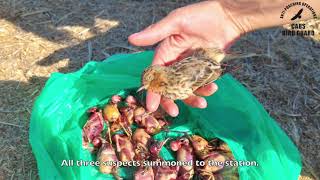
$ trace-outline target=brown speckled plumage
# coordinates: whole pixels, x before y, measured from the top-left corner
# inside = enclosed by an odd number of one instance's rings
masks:
[[[225,58],[225,54],[221,51],[216,49],[199,49],[191,56],[176,62],[169,66],[165,66],[155,65],[149,67],[143,72],[142,79],[142,84],[144,88],[161,95],[165,97],[173,100],[180,99],[185,99],[192,95],[195,90],[219,78],[222,72],[220,62]]]

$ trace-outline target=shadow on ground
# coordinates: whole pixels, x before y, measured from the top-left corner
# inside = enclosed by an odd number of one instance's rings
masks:
[[[126,53],[139,50],[130,46],[126,40],[129,35],[140,30],[158,20],[177,7],[184,5],[192,1],[181,1],[177,2],[168,0],[164,1],[134,1],[120,0],[100,1],[78,0],[68,1],[60,0],[56,1],[24,0],[0,0],[0,40],[2,45],[0,49],[0,118],[0,179],[37,179],[37,166],[28,141],[29,121],[34,101],[41,91],[50,74],[58,71],[64,73],[79,70],[88,60],[102,60],[115,53]],[[58,64],[63,61],[67,63]],[[1,37],[2,33],[6,35]]]
[[[33,33],[49,41],[60,44],[64,44],[68,48],[61,48],[42,60],[36,63],[41,66],[50,66],[58,62],[63,59],[68,59],[72,68],[66,67],[60,70],[63,72],[73,70],[77,64],[83,64],[89,60],[101,60],[116,52],[128,52],[138,50],[127,44],[127,37],[131,34],[138,31],[163,17],[173,9],[185,5],[188,1],[175,2],[173,1],[113,1],[89,1],[85,0],[65,1],[61,0],[55,1],[24,1],[0,1],[0,17],[13,23],[25,31]]]

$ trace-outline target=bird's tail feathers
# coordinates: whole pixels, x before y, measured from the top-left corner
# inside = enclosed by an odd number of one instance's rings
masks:
[[[252,57],[260,56],[259,54],[253,53],[228,53],[230,52],[226,53],[225,58],[220,61],[221,62],[226,62],[232,60],[238,59],[242,59]]]
[[[261,54],[251,53],[247,53],[229,52],[225,52],[222,50],[218,48],[207,48],[205,49],[199,49],[195,51],[194,56],[207,58],[210,59],[211,59],[218,63],[226,62],[226,61],[238,59],[248,58],[250,57],[261,56]]]

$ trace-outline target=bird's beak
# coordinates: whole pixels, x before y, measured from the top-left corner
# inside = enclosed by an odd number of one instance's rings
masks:
[[[135,92],[139,92],[147,88],[145,87],[147,86],[142,86]]]

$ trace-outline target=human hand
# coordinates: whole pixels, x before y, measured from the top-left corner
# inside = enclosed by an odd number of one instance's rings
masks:
[[[133,34],[129,37],[129,42],[134,45],[139,46],[148,46],[160,42],[155,51],[155,55],[152,64],[166,65],[184,56],[194,49],[199,48],[209,48],[213,47],[221,49],[225,49],[229,47],[234,40],[240,36],[244,31],[235,20],[222,5],[219,1],[206,1],[183,7],[175,10],[166,17],[157,23],[150,26],[140,32]],[[164,98],[159,95],[149,91],[148,90],[146,102],[148,110],[152,112],[157,110],[159,103],[170,116],[177,116],[179,112],[177,105],[172,100]],[[218,88],[216,84],[213,83],[206,86],[202,87],[195,91],[196,96],[191,96],[183,101],[192,107],[205,108],[207,105],[207,101],[200,96],[211,96]]]

